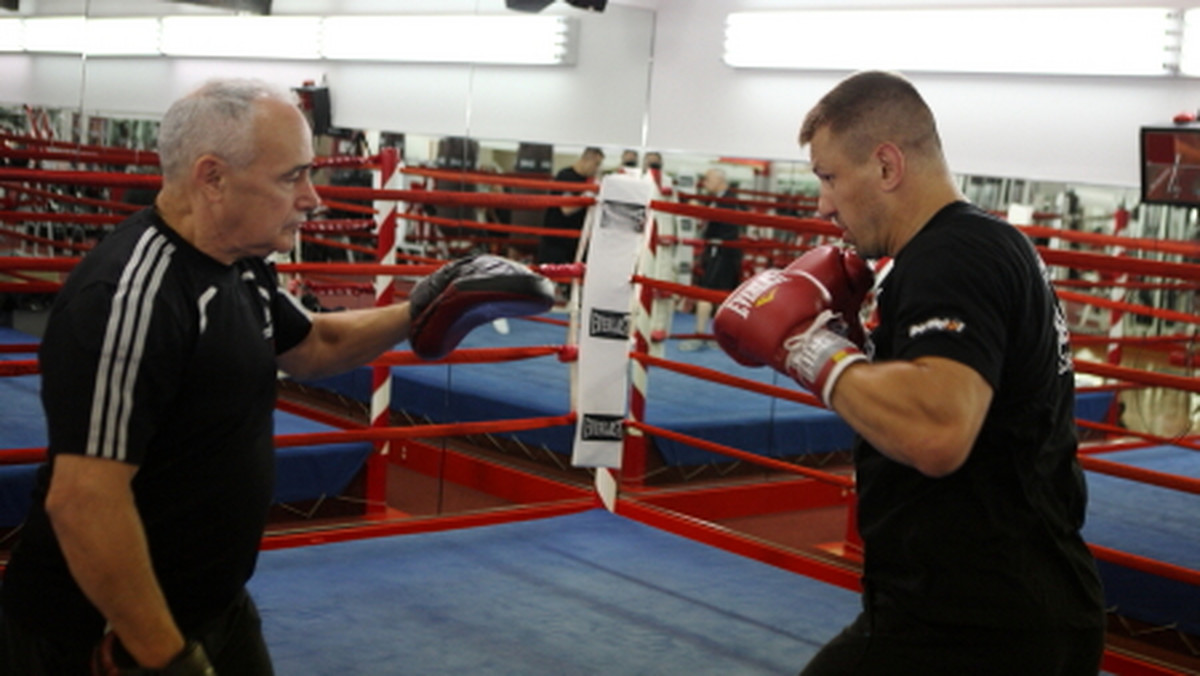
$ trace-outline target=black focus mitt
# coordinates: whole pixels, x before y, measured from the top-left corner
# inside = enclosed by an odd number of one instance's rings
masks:
[[[480,254],[451,262],[420,281],[413,288],[409,297],[411,320],[409,342],[416,356],[428,360],[439,359],[454,349],[471,330],[480,325],[499,318],[535,315],[549,310],[554,304],[554,283],[521,264],[499,256]]]

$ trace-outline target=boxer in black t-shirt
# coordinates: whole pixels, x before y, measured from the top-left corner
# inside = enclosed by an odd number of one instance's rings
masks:
[[[912,85],[894,73],[866,72],[848,78],[827,94],[805,118],[799,140],[811,146],[813,170],[821,182],[819,213],[836,221],[859,255],[825,246],[802,256],[784,270],[768,271],[744,283],[718,310],[713,327],[723,348],[744,364],[771,364],[817,394],[859,433],[855,454],[859,530],[864,544],[863,613],[823,648],[802,673],[806,676],[897,674],[947,675],[1014,674],[1093,676],[1098,672],[1104,641],[1103,597],[1095,564],[1080,534],[1087,492],[1076,456],[1073,373],[1065,321],[1042,264],[1030,242],[1012,226],[963,201],[945,163],[932,113]],[[893,267],[876,288],[879,325],[867,339],[858,315],[872,274],[859,258],[893,257]]]

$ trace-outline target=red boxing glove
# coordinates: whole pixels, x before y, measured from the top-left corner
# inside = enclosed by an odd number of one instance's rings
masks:
[[[554,286],[552,282],[523,265],[501,257],[483,254],[460,259],[444,266],[416,284],[409,295],[411,323],[409,341],[414,353],[420,358],[429,360],[441,358],[455,348],[473,328],[499,318],[539,314],[550,309],[554,302]]]
[[[740,285],[718,309],[714,318],[714,332],[719,344],[735,361],[750,366],[768,365],[794,378],[803,386],[816,394],[828,405],[834,384],[847,366],[867,359],[859,347],[865,338],[858,314],[863,299],[871,287],[871,271],[857,256],[831,247],[820,247],[807,253],[782,270],[767,270]]]
[[[810,250],[787,266],[784,271],[810,275],[824,286],[831,296],[830,307],[846,325],[845,335],[860,347],[865,345],[866,337],[859,314],[866,297],[874,285],[874,274],[870,266],[852,251],[829,245],[823,245]]]

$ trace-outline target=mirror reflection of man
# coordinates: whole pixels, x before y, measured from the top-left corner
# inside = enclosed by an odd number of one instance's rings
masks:
[[[740,227],[731,223],[716,221],[707,221],[701,234],[705,242],[700,262],[701,272],[696,284],[702,288],[713,290],[731,291],[740,284],[743,250],[729,244],[740,237]],[[734,194],[725,171],[719,168],[710,168],[701,178],[700,189],[705,195],[718,198],[732,198]],[[696,302],[695,321],[695,333],[706,333],[713,314],[713,302],[701,300]],[[705,346],[703,342],[697,339],[690,339],[680,343],[680,350],[693,351]],[[725,206],[714,201],[709,206]]]
[[[560,170],[554,177],[554,181],[585,183],[591,181],[596,175],[605,157],[603,151],[595,147],[587,147],[573,164]],[[565,237],[543,236],[539,241],[536,257],[536,263],[565,263],[574,262],[579,241],[579,237]],[[562,230],[582,232],[587,208],[583,206],[547,208],[542,227]],[[560,192],[557,194],[572,195],[576,193]]]

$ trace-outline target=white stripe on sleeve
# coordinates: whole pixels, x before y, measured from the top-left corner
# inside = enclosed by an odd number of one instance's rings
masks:
[[[118,283],[110,311],[95,382],[86,455],[121,460],[126,458],[127,429],[133,405],[133,396],[155,298],[175,248],[163,235],[148,229],[138,241]]]

